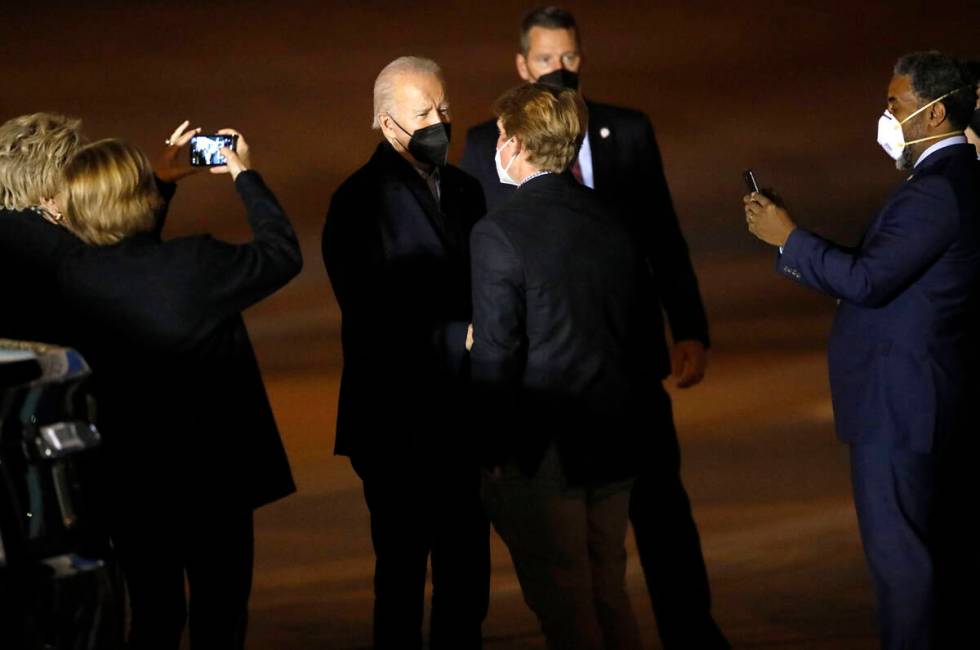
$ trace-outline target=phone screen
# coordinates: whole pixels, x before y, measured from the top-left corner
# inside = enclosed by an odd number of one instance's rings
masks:
[[[225,147],[235,150],[237,135],[209,134],[211,135],[195,135],[190,142],[190,162],[192,166],[218,166],[226,164],[226,157],[220,154],[220,149]]]

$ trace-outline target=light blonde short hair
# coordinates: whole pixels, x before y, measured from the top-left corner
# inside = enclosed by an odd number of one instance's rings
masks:
[[[80,131],[81,120],[50,113],[37,113],[13,118],[0,125],[0,207],[15,210],[22,210],[54,197],[59,187],[63,168],[84,141]]]
[[[434,75],[445,87],[445,80],[441,67],[433,60],[428,58],[415,56],[403,56],[394,60],[384,67],[376,79],[374,86],[374,109],[372,129],[381,129],[378,117],[379,113],[389,113],[394,107],[394,93],[398,76],[408,73]]]
[[[155,211],[160,207],[162,200],[157,189],[152,167],[145,154],[139,149],[120,140],[108,139],[90,144],[80,149],[64,169],[63,188],[62,193],[65,225],[82,240],[92,245],[107,245],[114,244],[136,233],[152,230],[156,222]]]
[[[494,103],[494,112],[500,120],[508,137],[515,137],[521,142],[526,152],[524,159],[539,169],[560,173],[566,170],[577,156],[578,149],[584,137],[588,116],[588,111],[580,95],[574,90],[556,88],[542,84],[535,83],[518,86],[505,93]]]

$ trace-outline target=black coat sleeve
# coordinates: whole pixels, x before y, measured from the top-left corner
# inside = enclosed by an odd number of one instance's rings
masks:
[[[687,244],[681,231],[665,176],[662,161],[653,128],[648,119],[644,117],[641,133],[637,141],[641,143],[635,170],[638,175],[632,186],[642,188],[649,217],[638,216],[641,244],[651,269],[661,302],[669,321],[673,340],[697,340],[708,346],[710,342],[707,319]]]
[[[523,265],[518,252],[501,228],[490,220],[483,220],[474,227],[470,238],[474,319],[474,343],[470,359],[474,407],[477,415],[474,419],[482,461],[487,466],[499,465],[513,453],[512,437],[515,422],[519,422],[518,407],[522,377],[526,366],[527,339],[526,291]]]
[[[235,186],[244,204],[253,233],[253,241],[238,245],[211,240],[205,257],[202,261],[207,279],[206,297],[208,309],[212,314],[221,315],[237,313],[267,297],[283,286],[302,269],[302,259],[299,244],[290,222],[273,194],[266,186],[258,173],[250,170],[240,173],[235,181]]]
[[[474,343],[471,360],[473,381],[478,383],[515,385],[523,372],[526,341],[526,303],[522,264],[518,253],[499,226],[492,221],[484,220],[474,227],[471,237],[473,310],[474,316]]]

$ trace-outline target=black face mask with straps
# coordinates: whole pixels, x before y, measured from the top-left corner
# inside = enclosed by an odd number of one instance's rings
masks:
[[[389,115],[395,124],[410,137],[407,149],[412,156],[420,163],[441,167],[447,165],[449,145],[451,137],[451,123],[440,122],[417,130],[411,134]]]
[[[537,79],[537,83],[558,88],[564,88],[573,90],[577,90],[579,86],[579,75],[575,72],[562,68],[560,68],[541,76]]]

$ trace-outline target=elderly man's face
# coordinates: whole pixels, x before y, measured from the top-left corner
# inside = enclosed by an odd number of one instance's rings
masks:
[[[450,123],[449,104],[443,84],[437,76],[425,73],[404,73],[396,77],[393,98],[393,106],[387,115],[382,115],[380,120],[382,128],[386,136],[399,151],[404,150],[410,136],[416,130],[442,122]],[[397,124],[392,123],[388,117],[393,117]],[[399,124],[404,130],[398,129]]]
[[[559,69],[564,69],[578,74],[581,62],[576,33],[571,29],[550,29],[539,27],[534,27],[528,32],[529,47],[526,55],[519,53],[517,57],[517,69],[522,79],[529,82],[535,81],[544,75]]]

